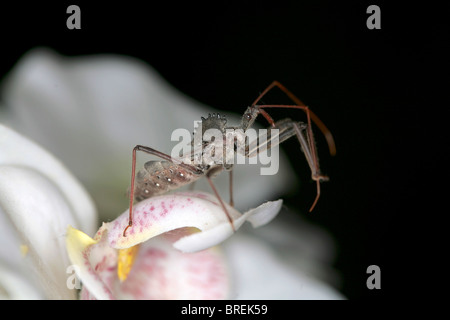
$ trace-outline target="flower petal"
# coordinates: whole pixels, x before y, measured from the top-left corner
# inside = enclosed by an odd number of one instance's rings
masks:
[[[0,124],[0,165],[11,165],[31,168],[44,176],[55,185],[69,206],[72,213],[77,221],[77,225],[86,232],[93,234],[97,226],[97,216],[95,207],[90,197],[81,185],[63,165],[52,155],[38,145],[10,129]],[[19,190],[20,195],[27,194]]]
[[[229,225],[228,223],[222,223],[215,227],[203,230],[202,232],[195,233],[182,238],[174,243],[174,247],[179,250],[185,252],[196,252],[217,244],[223,241],[231,235]],[[233,221],[236,231],[246,220],[250,222],[254,228],[256,228],[264,225],[271,221],[280,211],[282,204],[282,200],[262,203],[259,207],[249,210],[240,217]]]
[[[75,270],[80,279],[91,295],[98,299],[115,299],[110,289],[115,275],[117,275],[115,266],[117,259],[117,255],[116,251],[110,248],[105,241],[101,241],[103,233],[108,231],[102,227],[96,235],[101,240],[94,240],[82,232],[69,226],[67,230],[66,241],[67,249],[71,262],[76,266]]]
[[[44,297],[41,292],[37,287],[32,285],[30,281],[20,273],[17,269],[6,266],[2,263],[4,262],[0,260],[0,300],[10,299],[23,300],[32,300],[43,299]]]
[[[299,270],[298,266],[290,265],[278,257],[275,251],[270,247],[250,236],[240,234],[230,239],[223,247],[225,254],[229,257],[230,265],[230,269],[234,271],[233,276],[236,284],[232,298],[247,300],[252,299],[270,300],[277,299],[297,299],[316,300],[345,299],[345,297],[332,287],[306,274]]]
[[[191,300],[202,299],[225,299],[229,297],[230,289],[228,269],[221,251],[217,246],[197,253],[183,253],[173,248],[170,240],[163,236],[159,236],[141,244],[138,256],[129,276],[120,287],[120,292],[117,293],[120,298],[125,299],[187,299]]]
[[[230,291],[229,273],[225,259],[220,249],[216,247],[196,253],[183,253],[173,248],[172,243],[175,235],[172,233],[154,238],[141,244],[138,249],[135,262],[128,277],[123,281],[117,277],[117,250],[110,248],[106,240],[108,231],[104,223],[93,240],[81,231],[69,227],[67,231],[67,247],[71,261],[77,268],[75,269],[83,284],[81,299],[223,299],[228,298]]]
[[[95,208],[91,200],[80,184],[73,177],[62,164],[44,149],[12,130],[0,124],[0,208],[1,236],[3,245],[0,249],[0,257],[8,267],[17,272],[21,272],[24,280],[28,281],[30,286],[35,286],[46,298],[70,299],[75,298],[75,290],[70,290],[66,285],[67,274],[66,272],[69,262],[66,252],[63,237],[67,224],[79,225],[85,230],[95,232],[96,218]]]
[[[38,172],[29,168],[9,166],[0,166],[0,203],[1,207],[0,214],[7,217],[3,220],[8,221],[10,234],[1,234],[9,238],[3,241],[6,245],[10,240],[16,244],[11,248],[0,248],[0,254],[2,258],[10,250],[16,253],[7,258],[10,265],[23,272],[31,273],[48,298],[74,298],[74,291],[66,288],[66,269],[69,263],[65,250],[63,237],[67,223],[76,223],[71,215],[71,211],[65,199],[54,184]]]
[[[180,228],[193,227],[202,231],[179,241],[176,247],[184,251],[192,252],[215,246],[233,234],[232,228],[217,198],[211,194],[200,192],[185,192],[149,198],[139,203],[134,207],[133,218],[133,226],[127,230],[127,236],[123,238],[123,231],[128,224],[128,211],[125,212],[114,221],[108,224],[109,234],[109,242],[112,247],[119,249],[130,247],[163,233]],[[225,204],[228,212],[233,220],[233,225],[236,230],[252,215],[257,214],[254,220],[258,223],[258,216],[263,217],[268,221],[266,214],[272,218],[276,215],[281,207],[281,200],[250,211],[242,215],[229,205]],[[204,231],[210,231],[204,235]]]

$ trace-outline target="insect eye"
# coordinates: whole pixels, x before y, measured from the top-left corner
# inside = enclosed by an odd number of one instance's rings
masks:
[[[246,113],[245,115],[245,119],[247,120],[251,120],[252,119],[252,115],[250,113]]]

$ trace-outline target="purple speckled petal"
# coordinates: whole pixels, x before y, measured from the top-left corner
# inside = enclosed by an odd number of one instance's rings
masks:
[[[217,199],[212,195],[200,192],[178,193],[154,197],[145,200],[134,206],[133,221],[133,226],[127,230],[127,236],[123,238],[123,232],[128,223],[128,210],[111,223],[106,224],[109,231],[108,238],[111,247],[118,249],[127,248],[147,240],[158,235],[176,229],[186,227],[193,227],[203,231],[222,224],[228,224],[228,228],[232,231],[225,214]],[[238,218],[242,215],[231,207],[227,205],[227,210],[234,220]]]
[[[128,224],[128,210],[105,227],[109,230],[108,239],[111,247],[118,249],[128,248],[163,233],[183,227],[193,227],[203,231],[187,237],[195,237],[190,240],[185,238],[177,242],[176,248],[182,251],[191,252],[202,250],[218,244],[233,234],[232,228],[225,214],[216,197],[210,194],[201,192],[184,192],[150,198],[139,203],[134,207],[133,220],[133,226],[127,230],[127,236],[123,238],[123,231]],[[249,211],[243,215],[230,206],[226,204],[227,209],[233,220],[233,224],[236,231],[248,218],[252,219],[252,225],[262,225],[274,218],[281,208],[282,200],[274,202],[268,202],[255,209]]]

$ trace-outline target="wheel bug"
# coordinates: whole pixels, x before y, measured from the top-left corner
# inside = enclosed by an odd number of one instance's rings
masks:
[[[316,198],[308,211],[313,210],[320,196],[320,182],[330,180],[327,176],[321,173],[318,160],[317,151],[312,129],[311,121],[315,123],[324,135],[327,141],[331,155],[335,155],[336,151],[334,140],[331,133],[320,119],[299,99],[278,81],[273,81],[246,110],[241,120],[239,127],[226,127],[226,118],[217,114],[209,115],[208,119],[202,118],[202,126],[203,132],[208,129],[219,129],[224,135],[227,128],[237,128],[245,131],[251,127],[259,114],[267,120],[271,128],[279,129],[279,143],[296,136],[310,168],[312,178],[316,183]],[[204,176],[207,178],[209,184],[225,213],[234,231],[233,222],[226,208],[211,179],[225,169],[229,171],[230,187],[230,205],[233,206],[232,187],[232,166],[220,163],[194,165],[185,163],[178,159],[146,146],[138,145],[133,147],[129,215],[129,223],[122,233],[125,238],[127,230],[133,225],[133,201],[140,201],[150,197],[162,194],[193,182]],[[286,108],[303,110],[307,117],[307,122],[297,122],[287,118],[276,122],[272,118],[265,110],[269,108]],[[282,91],[293,101],[295,105],[256,105],[270,90],[277,87]],[[136,151],[141,151],[153,155],[162,159],[162,161],[148,161],[136,175]],[[245,157],[251,157],[261,151],[258,147],[254,149],[245,149]],[[189,157],[195,157],[194,151]]]

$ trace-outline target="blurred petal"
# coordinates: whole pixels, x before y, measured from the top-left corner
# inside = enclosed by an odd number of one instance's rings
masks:
[[[95,207],[90,197],[81,185],[63,165],[52,155],[42,148],[31,141],[12,130],[0,124],[0,165],[10,165],[30,168],[46,177],[57,187],[58,191],[70,207],[69,209],[74,216],[79,227],[86,232],[93,234],[97,226],[97,217]],[[19,195],[26,195],[23,191]]]
[[[37,287],[33,285],[16,268],[8,267],[0,261],[0,300],[4,300],[8,299],[13,300],[31,300],[42,299],[44,298],[43,294]]]
[[[128,224],[128,211],[126,211],[114,221],[105,225],[109,230],[108,238],[111,246],[118,249],[128,248],[163,233],[180,228],[193,227],[202,231],[183,238],[177,241],[174,246],[180,250],[190,252],[202,250],[216,245],[232,235],[233,231],[229,222],[217,198],[211,194],[200,192],[185,192],[149,198],[139,203],[134,207],[133,220],[133,226],[127,230],[127,236],[123,238],[123,231]],[[267,223],[280,211],[282,200],[265,204],[242,215],[229,205],[225,204],[229,213],[233,220],[234,227],[236,230],[250,217],[256,225]]]
[[[0,203],[2,211],[10,222],[10,226],[18,235],[21,242],[15,244],[15,248],[8,248],[17,251],[14,259],[9,258],[11,265],[20,270],[22,265],[28,265],[27,271],[35,275],[38,284],[43,290],[46,297],[63,299],[74,298],[74,292],[65,287],[67,278],[66,269],[69,264],[65,250],[63,238],[67,223],[76,223],[71,216],[71,212],[66,201],[54,184],[39,173],[31,169],[27,168],[8,166],[0,166]],[[21,246],[26,247],[24,256],[19,256]],[[5,256],[2,252],[0,256]]]
[[[69,261],[65,248],[64,239],[65,229],[69,223],[89,231],[95,232],[96,216],[95,207],[82,187],[64,167],[60,162],[42,148],[8,128],[0,124],[0,231],[2,243],[0,247],[0,260],[4,270],[12,277],[0,277],[0,288],[3,287],[11,298],[20,296],[33,298],[38,296],[33,292],[38,292],[40,297],[63,299],[72,299],[76,297],[75,291],[68,288],[66,284]],[[10,281],[18,278],[17,289],[35,288],[29,292],[9,292],[13,287]]]
[[[273,250],[262,242],[256,240],[251,237],[240,234],[232,238],[225,244],[224,249],[225,253],[229,257],[230,265],[236,285],[233,298],[245,300],[248,299],[266,300],[281,299],[310,300],[333,299],[345,299],[341,294],[330,286],[313,278],[303,273],[294,266],[287,264],[277,256]]]
[[[283,210],[278,218],[262,229],[257,231],[247,228],[246,230],[248,235],[266,245],[276,253],[276,258],[286,264],[294,267],[306,274],[313,276],[315,278],[331,284],[336,287],[341,286],[339,274],[332,267],[335,258],[336,248],[332,235],[320,227],[300,218],[297,212],[291,212],[288,210]]]

